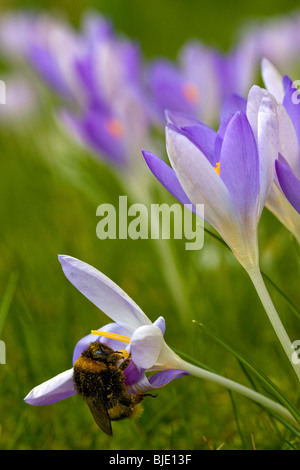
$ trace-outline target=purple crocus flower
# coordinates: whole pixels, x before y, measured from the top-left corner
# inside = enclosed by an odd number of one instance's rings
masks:
[[[232,93],[244,95],[248,92],[254,75],[254,51],[250,42],[246,41],[238,45],[238,47],[227,54],[223,54],[216,49],[210,48],[198,41],[193,41],[187,43],[180,51],[177,63],[161,59],[154,61],[149,68],[148,76],[149,86],[158,115],[163,122],[165,109],[192,115],[200,119],[207,124],[215,124],[224,100]]]
[[[124,370],[126,391],[130,395],[141,394],[164,386],[173,380],[188,374],[211,381],[243,395],[267,408],[294,423],[292,416],[284,407],[257,392],[229,379],[186,362],[173,352],[164,340],[165,324],[164,317],[160,317],[153,323],[127,294],[102,273],[85,263],[69,256],[58,256],[66,276],[75,287],[93,303],[115,321],[106,325],[81,339],[76,345],[73,354],[73,364],[93,341],[100,341],[115,350],[120,351],[120,344],[125,343],[126,351],[131,354],[131,360],[129,366]],[[74,372],[71,368],[36,387],[25,397],[25,401],[29,404],[38,406],[52,404],[76,394],[74,383]],[[151,372],[151,376],[147,377],[147,372]]]
[[[274,176],[274,182],[272,186],[267,200],[266,205],[274,214],[293,234],[300,242],[300,219],[297,201],[299,197],[299,192],[300,164],[300,102],[298,92],[291,79],[287,76],[282,77],[276,68],[265,58],[262,62],[262,73],[265,84],[268,90],[272,93],[276,100],[276,111],[278,116],[279,126],[279,139],[278,158],[276,162],[276,173]]]
[[[96,269],[87,264],[69,256],[59,256],[63,271],[72,284],[92,302],[111,318],[115,322],[106,325],[83,338],[76,344],[73,354],[73,364],[92,342],[101,341],[115,350],[120,350],[120,345],[125,344],[127,352],[131,354],[132,359],[130,365],[124,370],[126,387],[128,394],[136,394],[162,387],[174,379],[189,373],[183,368],[184,362],[169,347],[164,341],[165,323],[164,319],[160,316],[153,324],[149,319],[124,291]],[[73,367],[64,372],[34,388],[25,398],[26,403],[37,406],[51,404],[76,394],[73,379]],[[153,370],[157,372],[147,379],[146,373]]]
[[[29,43],[27,55],[31,63],[48,85],[65,100],[67,105],[57,113],[63,125],[73,138],[81,143],[95,154],[103,157],[109,162],[120,167],[133,169],[138,165],[138,159],[134,157],[139,155],[142,142],[149,141],[149,129],[152,122],[150,107],[147,101],[143,85],[141,53],[137,44],[117,35],[114,31],[110,22],[99,16],[90,15],[84,18],[81,31],[77,32],[64,23],[53,20],[47,22],[37,21],[35,39]]]
[[[169,191],[182,202],[190,201],[193,205],[204,204],[205,220],[217,230],[229,246],[241,264],[248,270],[258,265],[257,226],[273,177],[271,166],[277,156],[277,119],[275,115],[267,118],[267,109],[274,107],[270,95],[266,92],[259,106],[259,133],[254,133],[245,113],[239,111],[230,115],[221,122],[218,133],[194,118],[177,113],[167,112],[166,141],[168,155],[173,169],[152,153],[145,151],[143,153],[150,170]]]
[[[247,104],[247,114],[240,110],[222,119],[217,133],[192,117],[176,113],[167,113],[166,139],[167,151],[173,169],[151,152],[143,151],[144,157],[151,171],[162,184],[182,203],[190,202],[197,210],[197,204],[204,204],[204,219],[217,230],[248,274],[260,298],[279,340],[300,381],[300,368],[291,361],[291,342],[283,326],[265,286],[259,267],[259,255],[257,237],[257,228],[260,217],[274,180],[275,162],[278,155],[278,117],[275,98],[267,92],[254,86],[249,93]]]

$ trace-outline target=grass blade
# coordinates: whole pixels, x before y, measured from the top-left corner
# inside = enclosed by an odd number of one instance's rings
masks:
[[[291,403],[274,383],[251,363],[246,359],[230,345],[220,338],[213,332],[210,329],[194,320],[194,323],[206,334],[229,351],[242,363],[258,378],[260,382],[269,393],[278,400],[279,403],[289,410],[292,415],[300,425],[300,414],[296,407]]]

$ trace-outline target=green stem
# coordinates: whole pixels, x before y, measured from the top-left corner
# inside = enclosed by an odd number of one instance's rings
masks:
[[[290,423],[299,428],[299,424],[297,422],[291,414],[286,408],[261,394],[245,386],[210,371],[200,368],[189,363],[181,359],[182,362],[180,367],[191,374],[195,376],[218,384],[234,392],[236,392],[272,411]]]
[[[295,364],[292,360],[292,354],[294,351],[291,341],[285,329],[275,308],[271,298],[265,284],[259,268],[256,268],[248,270],[248,274],[253,284],[262,303],[270,321],[277,336],[292,366],[299,380],[300,380],[300,364]]]

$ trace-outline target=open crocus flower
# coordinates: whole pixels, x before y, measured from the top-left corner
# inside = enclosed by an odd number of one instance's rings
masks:
[[[173,169],[152,153],[143,151],[148,166],[161,183],[178,199],[182,202],[190,201],[193,205],[204,204],[205,220],[215,228],[226,242],[245,269],[249,271],[258,265],[257,226],[272,179],[271,165],[277,154],[277,119],[275,113],[267,119],[266,109],[272,109],[273,104],[271,98],[267,92],[260,105],[259,118],[259,131],[256,137],[244,112],[237,112],[222,121],[218,133],[195,119],[178,113],[167,112],[168,123],[166,127],[166,142],[168,155]]]
[[[189,373],[181,368],[183,362],[166,344],[163,337],[165,326],[164,318],[160,317],[153,324],[149,319],[135,303],[120,288],[104,275],[94,268],[83,262],[68,256],[60,256],[59,259],[66,277],[90,300],[106,314],[115,321],[88,335],[82,339],[76,344],[73,355],[73,364],[93,341],[101,341],[115,350],[124,349],[124,344],[127,352],[131,354],[132,360],[128,368],[124,370],[126,387],[128,394],[136,394],[162,387],[172,380]],[[76,394],[73,378],[73,367],[55,377],[36,387],[26,396],[25,401],[32,405],[44,405],[51,404]],[[159,371],[147,379],[146,372],[154,370]]]
[[[164,320],[161,316],[153,323],[137,305],[124,291],[103,274],[89,265],[72,257],[63,255],[59,259],[66,276],[75,287],[93,303],[115,321],[106,325],[99,330],[95,331],[83,338],[76,344],[73,355],[73,365],[92,342],[100,341],[109,346],[114,350],[120,351],[120,344],[126,344],[126,351],[122,350],[125,356],[131,354],[130,364],[124,371],[126,391],[130,395],[142,394],[164,386],[174,379],[190,374],[200,378],[214,382],[243,395],[269,409],[295,425],[295,420],[286,408],[255,391],[224,377],[186,362],[173,352],[164,340],[165,324]],[[72,368],[36,387],[25,397],[25,401],[29,404],[38,406],[52,404],[76,394],[74,383],[74,369]],[[149,371],[155,372],[148,378],[145,374]]]
[[[188,200],[197,209],[197,204],[204,204],[204,219],[217,230],[248,274],[256,289],[279,340],[300,381],[300,368],[291,361],[291,342],[283,326],[265,286],[260,272],[257,233],[257,226],[274,178],[274,163],[278,153],[278,119],[275,99],[266,91],[254,86],[250,91],[247,106],[247,115],[241,111],[230,114],[222,120],[217,133],[194,118],[176,113],[167,113],[166,140],[167,152],[173,169],[152,153],[143,150],[144,157],[151,171],[164,186],[180,201],[185,204]]]
[[[209,47],[198,41],[190,41],[183,46],[179,53],[177,62],[161,59],[156,60],[150,65],[147,75],[154,108],[163,123],[165,109],[190,114],[210,125],[215,123],[218,118],[221,106],[225,99],[233,92],[244,95],[248,92],[257,67],[252,42],[247,39],[226,54],[216,49]]]
[[[298,181],[300,177],[300,107],[298,93],[291,80],[286,76],[283,78],[277,70],[267,59],[262,60],[262,75],[266,86],[268,90],[276,99],[276,110],[278,117],[278,134],[279,138],[278,145],[278,161],[276,161],[276,172],[274,175],[274,181],[272,185],[266,202],[266,206],[288,229],[300,243],[300,216],[294,204],[290,203],[290,198],[296,203],[297,191]],[[257,110],[254,105],[252,112],[252,119],[257,120]],[[263,95],[263,90],[257,92]]]

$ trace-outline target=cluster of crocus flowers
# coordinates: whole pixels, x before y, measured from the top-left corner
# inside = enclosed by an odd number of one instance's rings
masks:
[[[121,350],[120,343],[131,356],[130,364],[124,371],[126,391],[130,395],[140,394],[163,387],[173,380],[191,374],[200,378],[214,382],[243,395],[265,407],[291,423],[295,424],[294,417],[281,405],[255,391],[224,377],[193,365],[180,358],[167,344],[164,339],[165,327],[165,321],[161,316],[153,323],[138,306],[121,288],[99,271],[86,263],[70,256],[60,255],[59,259],[66,276],[75,287],[96,306],[114,321],[91,333],[83,338],[76,344],[73,354],[73,365],[92,342],[100,341],[117,351]],[[25,402],[32,405],[39,406],[52,404],[76,394],[74,383],[74,372],[73,367],[32,389],[25,398]],[[148,372],[152,372],[151,376],[147,377]]]
[[[94,154],[103,158],[114,166],[124,170],[139,167],[139,154],[142,143],[149,140],[149,131],[153,121],[151,114],[149,102],[146,97],[142,77],[142,58],[139,45],[116,33],[110,22],[99,15],[89,14],[84,16],[80,32],[74,29],[64,21],[48,15],[11,15],[2,18],[3,38],[3,49],[26,61],[60,99],[59,109],[57,115],[59,121],[76,141],[78,140]]]
[[[182,114],[167,112],[166,145],[171,167],[151,152],[143,151],[146,162],[154,175],[177,199],[184,203],[188,201],[195,207],[199,204],[205,204],[205,220],[217,230],[251,278],[276,333],[299,379],[300,379],[300,367],[292,362],[290,353],[292,345],[265,287],[260,271],[257,232],[258,222],[274,181],[275,161],[278,157],[279,139],[279,122],[276,99],[268,92],[255,86],[250,90],[245,111],[237,111],[227,114],[221,122],[217,132],[191,117]]]

